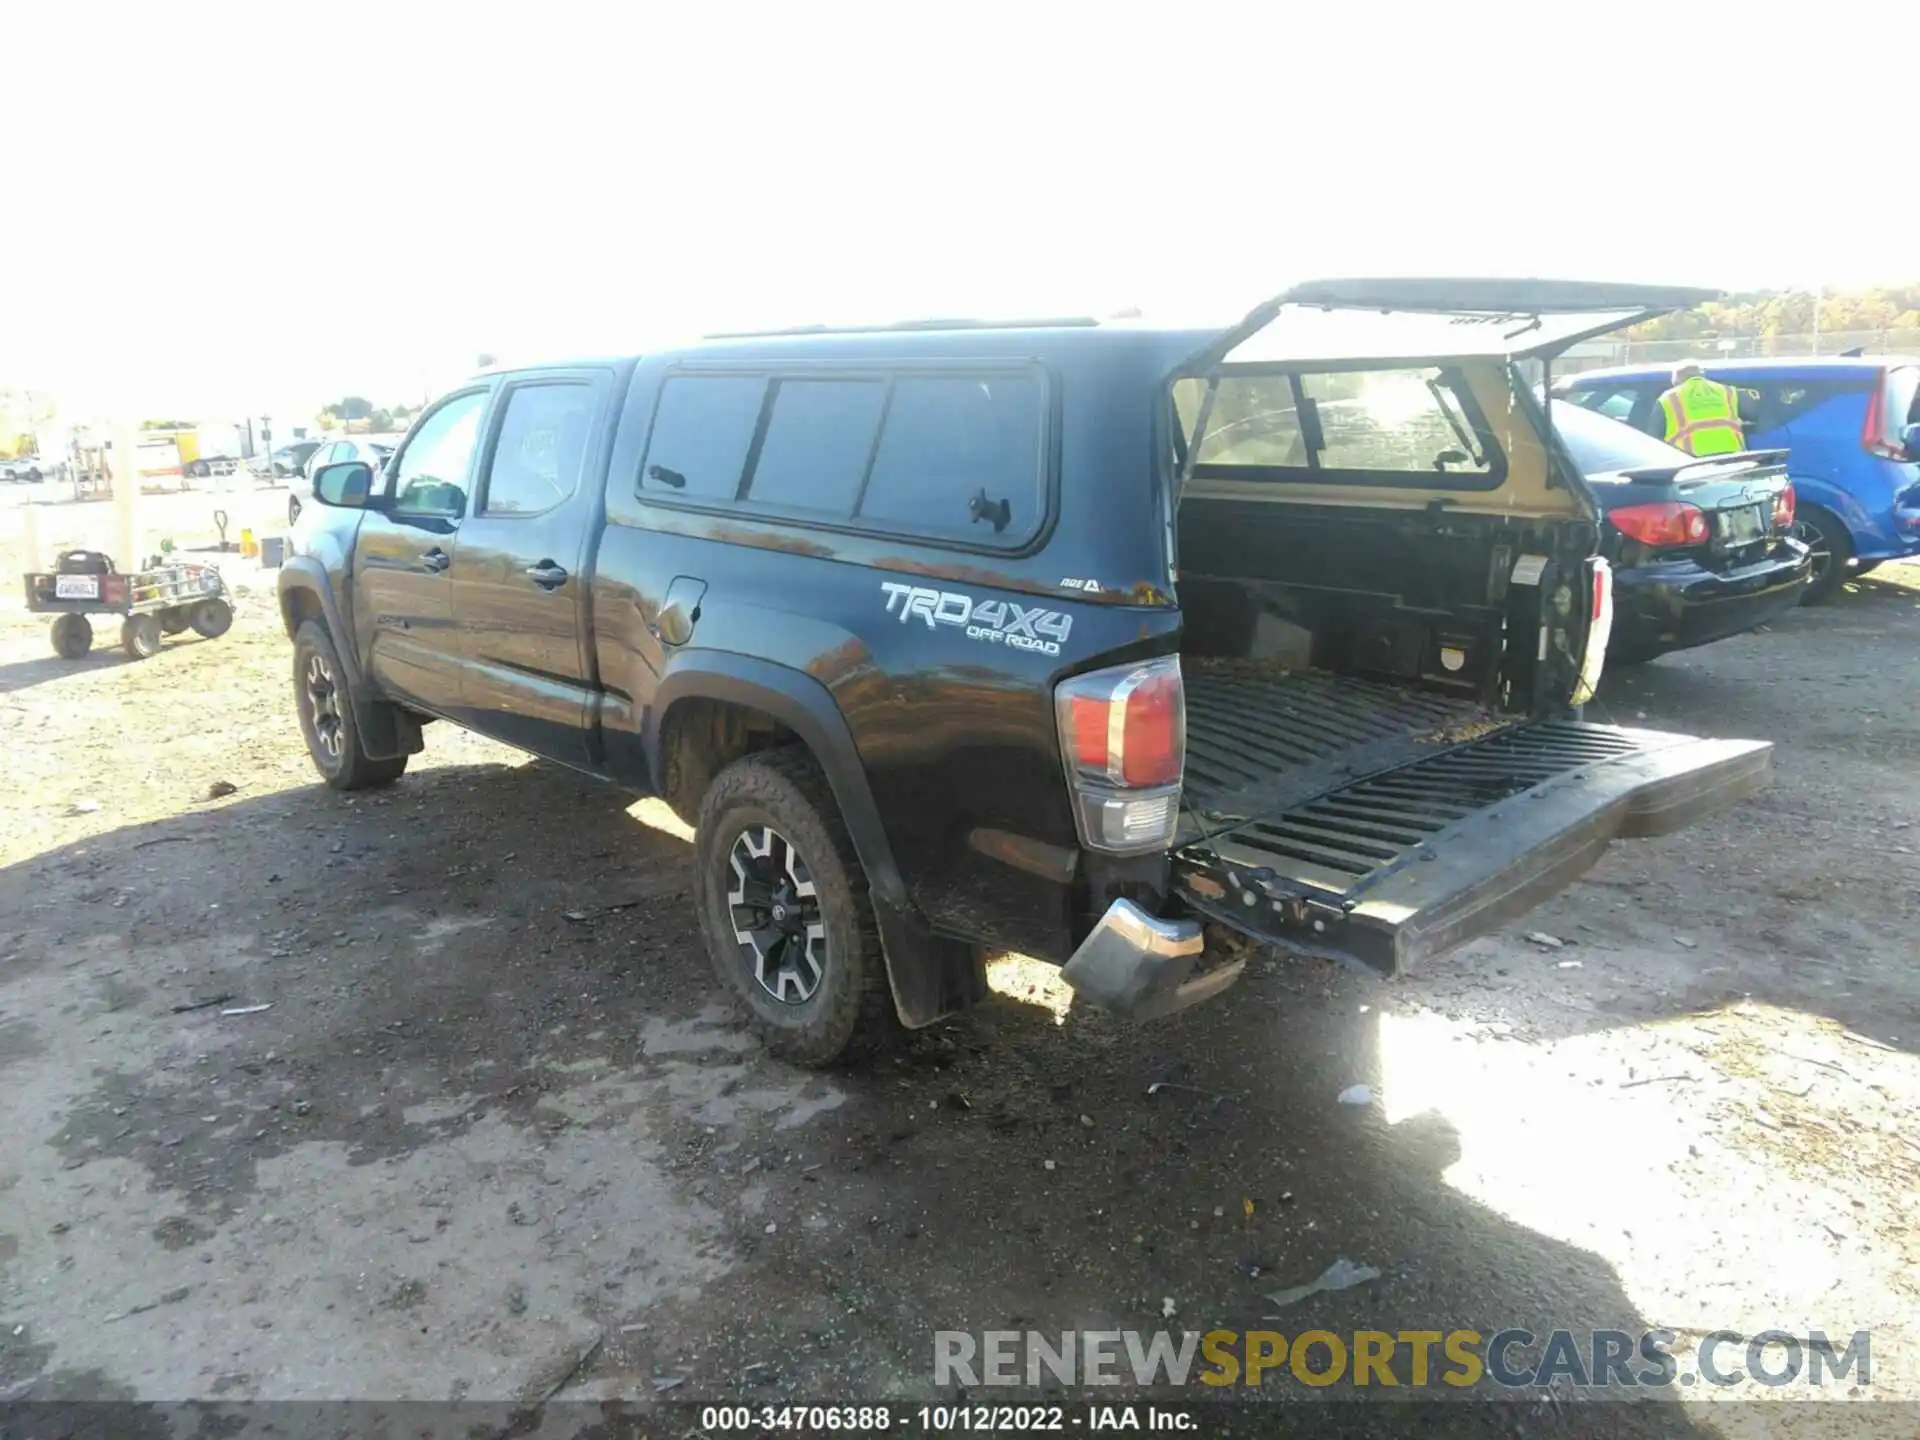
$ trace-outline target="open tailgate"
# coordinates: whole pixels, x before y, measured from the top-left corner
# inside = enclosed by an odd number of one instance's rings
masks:
[[[1446,951],[1529,911],[1592,866],[1615,838],[1656,835],[1685,826],[1766,785],[1772,746],[1765,742],[1717,740],[1571,721],[1544,721],[1522,725],[1348,782],[1267,817],[1243,820],[1184,844],[1174,855],[1174,887],[1196,911],[1260,941],[1303,952],[1357,961],[1390,975]]]

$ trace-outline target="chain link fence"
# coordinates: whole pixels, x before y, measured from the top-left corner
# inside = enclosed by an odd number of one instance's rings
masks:
[[[1894,328],[1874,330],[1826,331],[1816,334],[1698,338],[1682,340],[1634,341],[1612,336],[1582,343],[1554,362],[1555,375],[1617,365],[1669,365],[1690,359],[1708,362],[1721,358],[1835,356],[1854,351],[1870,355],[1920,355],[1920,328]]]

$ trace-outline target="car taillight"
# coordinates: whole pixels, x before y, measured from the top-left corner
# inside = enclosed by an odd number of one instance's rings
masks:
[[[1907,458],[1903,447],[1890,441],[1884,434],[1884,392],[1887,381],[1885,370],[1878,372],[1870,393],[1861,435],[1862,448],[1868,453],[1881,458],[1900,460]]]
[[[1177,655],[1135,665],[1115,667],[1064,680],[1055,691],[1055,707],[1065,765],[1074,793],[1077,820],[1083,842],[1091,848],[1120,853],[1165,847],[1176,830],[1184,759],[1184,689]]]
[[[101,587],[101,600],[109,605],[116,606],[125,603],[126,593],[126,580],[124,576],[109,575],[102,578]]]
[[[1789,531],[1795,522],[1796,496],[1794,488],[1790,482],[1782,488],[1775,498],[1773,513],[1773,528],[1778,531]]]
[[[1698,507],[1680,501],[1664,501],[1624,507],[1608,512],[1607,519],[1625,534],[1650,546],[1660,547],[1702,544],[1708,539],[1709,528],[1705,515]]]

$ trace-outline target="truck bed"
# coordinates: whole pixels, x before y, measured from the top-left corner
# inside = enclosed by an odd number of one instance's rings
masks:
[[[1247,818],[1281,814],[1367,774],[1409,763],[1467,740],[1493,734],[1517,722],[1477,704],[1406,687],[1312,670],[1288,670],[1260,661],[1188,659],[1183,662],[1187,706],[1186,808],[1181,841]]]

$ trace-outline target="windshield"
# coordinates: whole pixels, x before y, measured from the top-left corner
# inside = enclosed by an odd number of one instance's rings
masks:
[[[1551,408],[1554,427],[1582,474],[1588,477],[1625,470],[1674,467],[1694,463],[1691,456],[1628,425],[1589,411],[1564,399],[1556,401]]]

